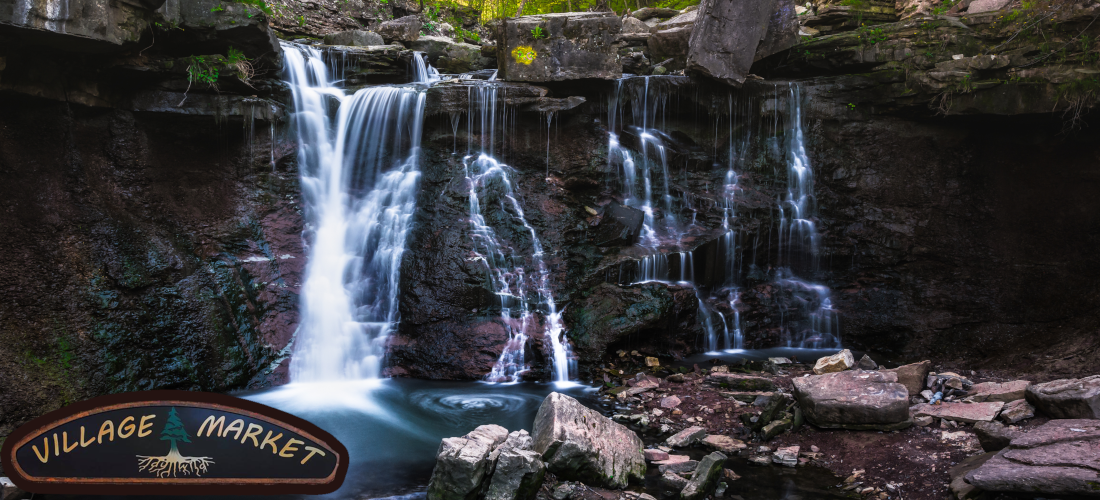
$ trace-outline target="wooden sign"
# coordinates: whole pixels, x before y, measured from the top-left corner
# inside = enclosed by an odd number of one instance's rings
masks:
[[[342,485],[348,466],[347,449],[330,434],[302,419],[257,403],[225,395],[185,391],[150,391],[103,396],[65,407],[27,423],[8,436],[2,447],[2,467],[18,487],[34,493],[86,494],[318,494],[333,492]]]

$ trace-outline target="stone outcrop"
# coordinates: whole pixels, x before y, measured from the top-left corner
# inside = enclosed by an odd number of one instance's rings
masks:
[[[1100,468],[1100,420],[1053,420],[1013,439],[1009,445],[976,469],[966,474],[965,478],[968,483],[984,491],[1049,496],[1096,496],[1097,473]]]
[[[1066,379],[1028,386],[1026,392],[1026,400],[1042,413],[1053,418],[1063,419],[1100,418],[1100,374],[1080,379]]]
[[[686,65],[688,70],[716,79],[733,86],[739,86],[743,83],[755,58],[756,51],[768,28],[768,16],[774,12],[776,0],[741,2],[729,0],[704,0],[699,7],[699,15],[691,34]]]
[[[818,359],[813,368],[814,374],[819,375],[847,370],[853,368],[856,364],[853,355],[849,349],[845,349],[836,354]]]
[[[509,81],[558,81],[588,78],[603,79],[615,79],[621,77],[622,66],[614,44],[622,29],[621,20],[613,13],[594,12],[588,13],[547,14],[503,20],[497,40],[498,48],[499,79]]]
[[[490,456],[498,446],[505,442],[509,435],[508,430],[496,425],[483,425],[462,437],[444,438],[437,452],[436,463],[428,486],[427,497],[431,500],[473,500],[479,497],[482,491],[484,481],[492,472],[492,463]]]
[[[384,45],[385,43],[382,37],[376,33],[364,30],[349,30],[326,35],[323,42],[327,45],[354,46],[361,46]]]
[[[421,29],[423,24],[419,17],[414,15],[411,15],[383,22],[374,29],[386,42],[411,42],[419,39]]]
[[[561,479],[579,480],[591,485],[597,485],[610,488],[624,488],[633,480],[642,480],[646,470],[642,441],[634,432],[587,408],[571,397],[555,392],[545,398],[537,413],[533,427],[534,449],[541,454],[548,470]]]
[[[795,396],[807,421],[819,427],[830,428],[894,430],[909,427],[908,396],[905,387],[898,383],[896,374],[882,371],[869,372],[859,371],[846,371],[822,375],[793,378]]]

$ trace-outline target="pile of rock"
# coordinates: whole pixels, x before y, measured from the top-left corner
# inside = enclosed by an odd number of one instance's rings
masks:
[[[504,428],[494,425],[481,426],[465,436],[444,439],[437,453],[437,460],[428,489],[428,499],[433,500],[526,500],[534,497],[542,483],[546,471],[552,472],[560,479],[581,481],[587,484],[610,488],[624,488],[633,480],[642,480],[646,470],[642,441],[633,432],[583,405],[573,398],[553,392],[543,401],[533,423],[533,437],[523,430],[510,433]]]

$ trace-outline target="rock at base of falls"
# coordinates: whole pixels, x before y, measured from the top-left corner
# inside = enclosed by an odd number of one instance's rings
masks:
[[[625,488],[631,480],[643,480],[646,470],[642,441],[636,434],[625,427],[584,406],[574,398],[555,392],[547,396],[538,410],[533,426],[534,450],[542,454],[548,470],[561,479],[582,481],[590,485],[611,488]]]
[[[897,373],[882,371],[845,371],[839,372],[793,379],[794,394],[808,422],[821,428],[842,428],[856,430],[896,430],[910,426],[907,388],[897,382]]]
[[[819,375],[829,373],[838,372],[850,369],[856,365],[853,354],[847,348],[836,354],[818,359],[813,368],[814,374]]]
[[[428,500],[472,500],[478,497],[481,492],[483,482],[492,469],[492,463],[489,459],[494,450],[508,438],[508,430],[496,425],[483,425],[463,437],[443,438],[437,454],[437,461],[428,486],[427,496]]]
[[[426,61],[442,73],[455,74],[472,72],[495,67],[495,60],[482,55],[480,46],[464,43],[454,42],[451,38],[440,36],[419,36],[416,40],[410,41],[405,44],[409,49],[424,53]]]
[[[498,49],[499,79],[509,81],[546,82],[592,78],[609,80],[621,78],[622,66],[618,52],[616,42],[622,30],[622,23],[619,17],[612,12],[572,12],[526,16],[504,20],[498,31]]]
[[[1065,419],[1083,418],[1092,419],[1100,418],[1100,374],[1080,379],[1065,379],[1027,386],[1026,392],[1026,400],[1042,413],[1052,418]]]

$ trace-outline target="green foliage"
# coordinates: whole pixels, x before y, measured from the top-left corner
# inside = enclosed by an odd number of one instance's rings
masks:
[[[855,7],[853,8],[861,9],[866,7],[866,0],[844,0],[838,5],[844,6]]]
[[[531,34],[533,38],[537,40],[539,39],[543,39],[548,37],[548,35],[544,29],[540,25],[531,30]]]
[[[850,111],[854,111],[856,109],[856,105],[853,103],[848,103],[847,105],[847,109]]]
[[[889,40],[888,36],[882,28],[869,28],[863,25],[861,25],[857,30],[857,38],[860,40],[861,44],[868,44],[872,45]]]
[[[959,83],[958,86],[958,91],[961,93],[968,93],[973,92],[974,88],[972,79],[970,75],[965,75]]]
[[[273,15],[274,13],[271,7],[263,0],[232,0],[237,3],[257,8],[263,12],[268,15]]]
[[[178,416],[176,409],[172,407],[169,412],[165,426],[161,433],[160,441],[171,441],[172,446],[175,447],[178,440],[186,443],[190,443],[189,435],[184,427],[182,422]]]
[[[940,6],[932,8],[932,13],[935,15],[943,15],[958,3],[958,0],[944,0]]]
[[[219,69],[214,65],[214,61],[204,56],[190,56],[184,59],[188,62],[187,70],[189,83],[193,84],[198,83],[204,83],[210,85],[215,85],[219,76]]]
[[[304,28],[307,24],[305,19],[303,15],[299,15],[297,18],[297,23],[299,27],[303,27]]]
[[[454,39],[461,42],[466,39],[471,39],[478,43],[482,42],[481,41],[481,35],[477,32],[466,30],[461,27],[454,27]]]
[[[225,11],[225,9],[224,4],[218,4],[209,11],[212,12],[221,12]]]

